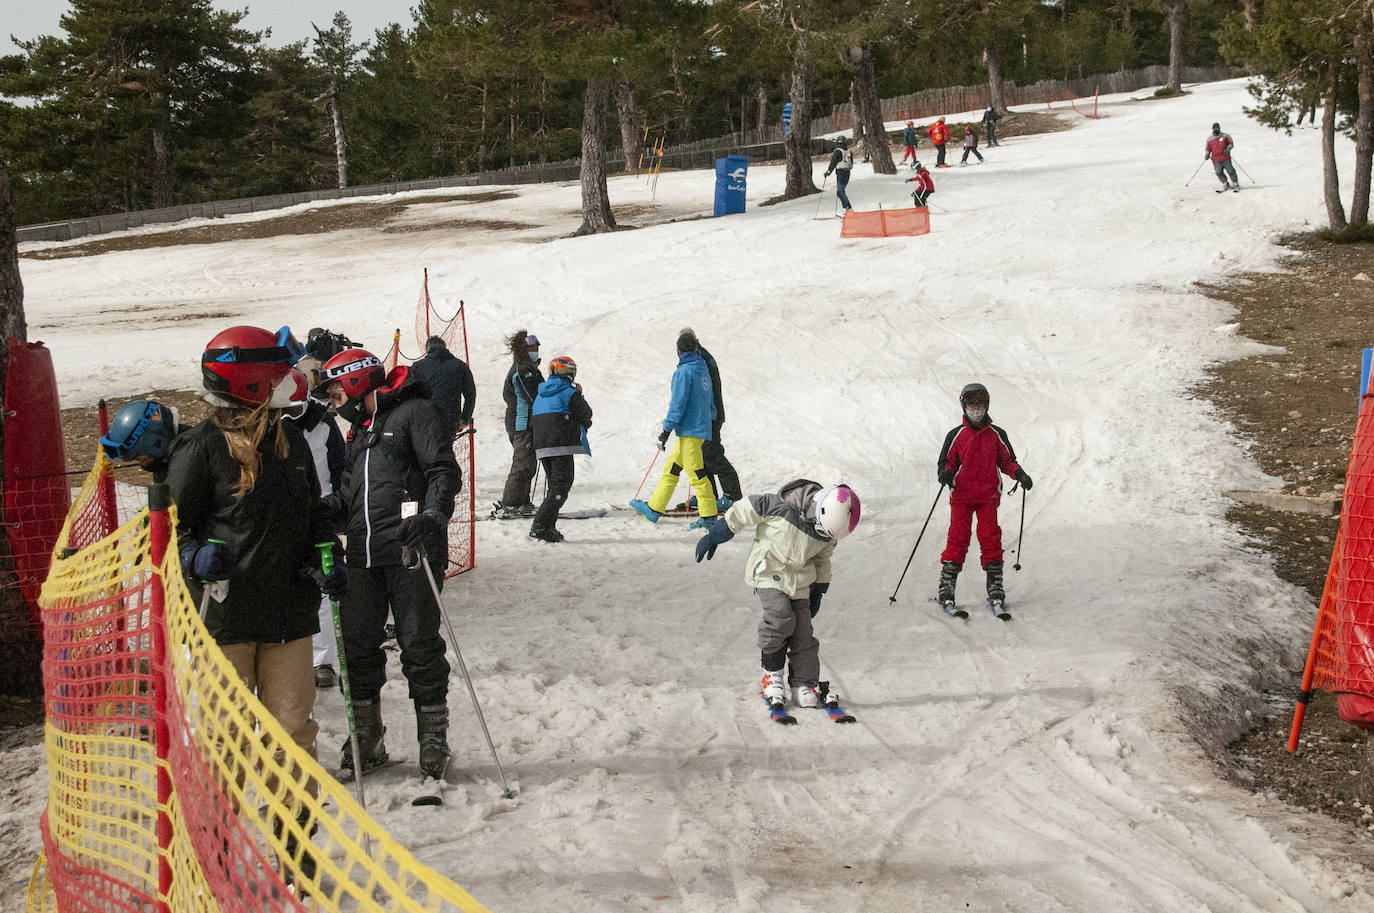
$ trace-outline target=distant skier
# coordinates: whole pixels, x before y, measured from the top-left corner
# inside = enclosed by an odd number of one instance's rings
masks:
[[[833,171],[836,175],[836,194],[846,211],[853,209],[845,191],[853,168],[853,155],[849,147],[849,141],[847,137],[841,136],[836,139],[837,144],[824,176],[828,177]]]
[[[711,526],[696,546],[696,561],[712,558],[717,547],[749,529],[754,535],[744,577],[760,598],[764,614],[758,625],[758,641],[761,654],[763,696],[777,712],[783,711],[790,687],[795,705],[808,709],[822,705],[818,687],[820,671],[819,648],[812,621],[831,582],[831,558],[837,542],[852,533],[860,519],[860,501],[858,495],[844,483],[825,487],[814,481],[799,478],[784,485],[776,494],[751,495],[735,504]],[[790,664],[790,683],[784,667]]]
[[[937,168],[949,167],[945,161],[946,147],[950,134],[945,122],[943,115],[933,124],[927,130],[933,146],[937,149]]]
[[[1206,143],[1204,159],[1213,162],[1214,172],[1223,185],[1217,193],[1227,190],[1238,192],[1240,187],[1234,166],[1231,160],[1231,151],[1234,147],[1233,139],[1228,135],[1222,132],[1219,123],[1213,123],[1211,134]]]
[[[704,466],[703,444],[712,437],[712,423],[715,417],[714,396],[708,366],[698,351],[695,335],[682,331],[677,338],[678,365],[672,377],[670,404],[656,443],[664,451],[669,436],[676,432],[677,438],[661,477],[648,501],[632,500],[629,505],[651,522],[656,522],[668,505],[681,475],[685,471],[690,484],[696,492],[699,517],[705,521],[718,515],[712,481]]]
[[[978,137],[972,125],[966,125],[963,143],[963,155],[961,159],[961,166],[968,164],[968,157],[971,152],[977,158],[980,165],[984,160],[977,148]]]
[[[530,427],[531,408],[544,378],[538,367],[540,360],[540,343],[537,337],[521,328],[505,340],[513,361],[503,384],[503,398],[506,404],[505,427],[513,449],[512,461],[501,499],[493,515],[500,519],[532,517],[536,511],[530,496],[530,487],[538,465],[533,446],[533,433]]]
[[[999,471],[1014,478],[1028,491],[1033,481],[1017,462],[1005,431],[992,423],[988,410],[990,394],[982,384],[970,383],[961,390],[960,399],[963,416],[961,424],[949,432],[942,447],[937,464],[938,482],[950,487],[951,518],[946,548],[941,556],[942,569],[939,580],[938,599],[944,605],[954,604],[956,580],[968,551],[975,515],[977,520],[981,563],[986,575],[987,597],[999,602],[1004,600],[1002,533],[996,516],[1001,494]]]
[[[996,138],[996,126],[999,116],[995,109],[993,104],[989,103],[983,115],[982,122],[983,123],[988,147],[994,147],[1000,145]]]
[[[531,425],[533,431],[535,453],[544,469],[548,485],[547,494],[534,516],[529,536],[550,543],[562,542],[564,537],[556,528],[558,513],[570,492],[574,479],[574,454],[590,455],[586,431],[592,426],[592,411],[582,394],[582,386],[575,382],[577,366],[573,359],[561,355],[549,362],[549,378],[540,385],[533,407]]]
[[[934,191],[933,177],[923,163],[915,161],[915,174],[910,178],[906,179],[905,183],[917,182],[917,186],[912,194],[913,202],[916,207],[923,208],[928,207],[928,198]]]
[[[154,482],[165,482],[169,465],[168,456],[176,437],[189,428],[180,424],[177,409],[147,399],[130,401],[116,413],[106,433],[100,437],[99,442],[106,456],[112,461],[133,460],[142,468],[152,474]]]
[[[909,157],[915,163],[916,156],[917,134],[914,125],[914,121],[908,120],[903,131],[903,141],[905,149],[901,162],[904,165]]]

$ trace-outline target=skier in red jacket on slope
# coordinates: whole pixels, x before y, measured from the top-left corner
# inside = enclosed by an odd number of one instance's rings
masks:
[[[949,167],[945,162],[945,146],[948,141],[950,134],[944,117],[940,117],[936,122],[929,127],[927,131],[932,143],[938,152],[936,168]]]
[[[1231,136],[1222,132],[1219,123],[1213,123],[1212,132],[1205,145],[1205,160],[1210,160],[1213,164],[1215,173],[1222,184],[1222,188],[1216,192],[1227,190],[1239,192],[1240,186],[1230,153],[1234,146]]]
[[[933,179],[929,171],[918,159],[914,164],[916,172],[911,178],[906,179],[905,183],[917,182],[918,187],[912,192],[913,202],[916,207],[923,208],[927,207],[928,196],[934,191]]]
[[[1017,462],[1005,431],[992,423],[988,413],[989,393],[982,384],[970,383],[960,393],[963,421],[947,435],[938,460],[938,480],[951,487],[951,519],[946,548],[941,556],[942,569],[939,582],[938,599],[943,604],[953,604],[956,580],[968,551],[975,515],[977,519],[981,563],[986,574],[988,599],[996,601],[1004,600],[1001,530],[996,518],[1001,495],[1000,471],[1013,478],[1029,491],[1033,481]]]

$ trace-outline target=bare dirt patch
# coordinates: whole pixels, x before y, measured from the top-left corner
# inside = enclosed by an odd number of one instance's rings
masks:
[[[143,234],[123,235],[87,242],[21,252],[20,257],[44,260],[84,256],[109,252],[157,248],[186,244],[207,244],[295,235],[305,235],[371,228],[387,232],[409,232],[468,226],[498,230],[526,228],[525,224],[495,220],[451,220],[388,225],[389,221],[412,206],[439,203],[483,203],[515,197],[514,191],[495,190],[340,205],[330,205],[259,220],[195,226]]]
[[[1284,479],[1288,494],[1315,495],[1342,491],[1356,416],[1361,348],[1374,343],[1374,283],[1356,276],[1374,277],[1374,245],[1335,245],[1301,235],[1283,241],[1293,252],[1283,273],[1242,275],[1230,283],[1205,288],[1208,293],[1235,306],[1239,334],[1283,349],[1219,365],[1201,391],[1240,428],[1254,457],[1267,472]],[[1232,745],[1226,766],[1230,774],[1256,790],[1347,823],[1361,831],[1374,830],[1374,811],[1357,804],[1357,781],[1366,739],[1363,733],[1338,718],[1333,697],[1321,693],[1309,707],[1298,752],[1289,753],[1285,746],[1302,668],[1274,670],[1277,679],[1289,682],[1265,694],[1267,714],[1256,730]],[[1253,541],[1275,555],[1278,575],[1320,600],[1339,518],[1290,513],[1237,505],[1228,515]],[[1302,660],[1306,644],[1293,651]]]

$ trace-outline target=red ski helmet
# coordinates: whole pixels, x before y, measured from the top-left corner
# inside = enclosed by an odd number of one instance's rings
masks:
[[[296,340],[288,327],[283,327],[275,334],[265,329],[251,326],[235,326],[222,331],[209,342],[202,356],[203,387],[217,400],[226,399],[246,405],[262,405],[270,399],[273,388],[304,353],[304,349]]]
[[[914,126],[914,121],[909,120],[906,122],[906,126]]]
[[[334,381],[340,381],[345,396],[351,399],[357,399],[384,385],[386,378],[386,372],[380,359],[365,349],[351,348],[340,352],[328,359],[321,368],[319,388],[323,391]]]

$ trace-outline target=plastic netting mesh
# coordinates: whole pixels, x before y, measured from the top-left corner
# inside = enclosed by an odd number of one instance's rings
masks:
[[[318,908],[340,911],[484,911],[460,886],[420,864],[358,806],[349,792],[293,741],[238,679],[232,666],[207,633],[180,574],[174,537],[155,569],[151,531],[175,516],[143,512],[108,535],[54,561],[42,594],[49,786],[48,807],[40,822],[45,855],[30,884],[29,911],[148,911],[165,902],[171,909],[195,911],[282,911]],[[59,547],[74,541],[73,532],[98,528],[103,467],[99,462],[80,491],[59,539]],[[159,778],[166,796],[159,815]],[[160,874],[170,875],[162,895]]]
[[[922,235],[930,232],[929,210],[925,208],[907,208],[903,209],[863,211],[851,210],[846,211],[841,228],[841,238],[865,238]]]

